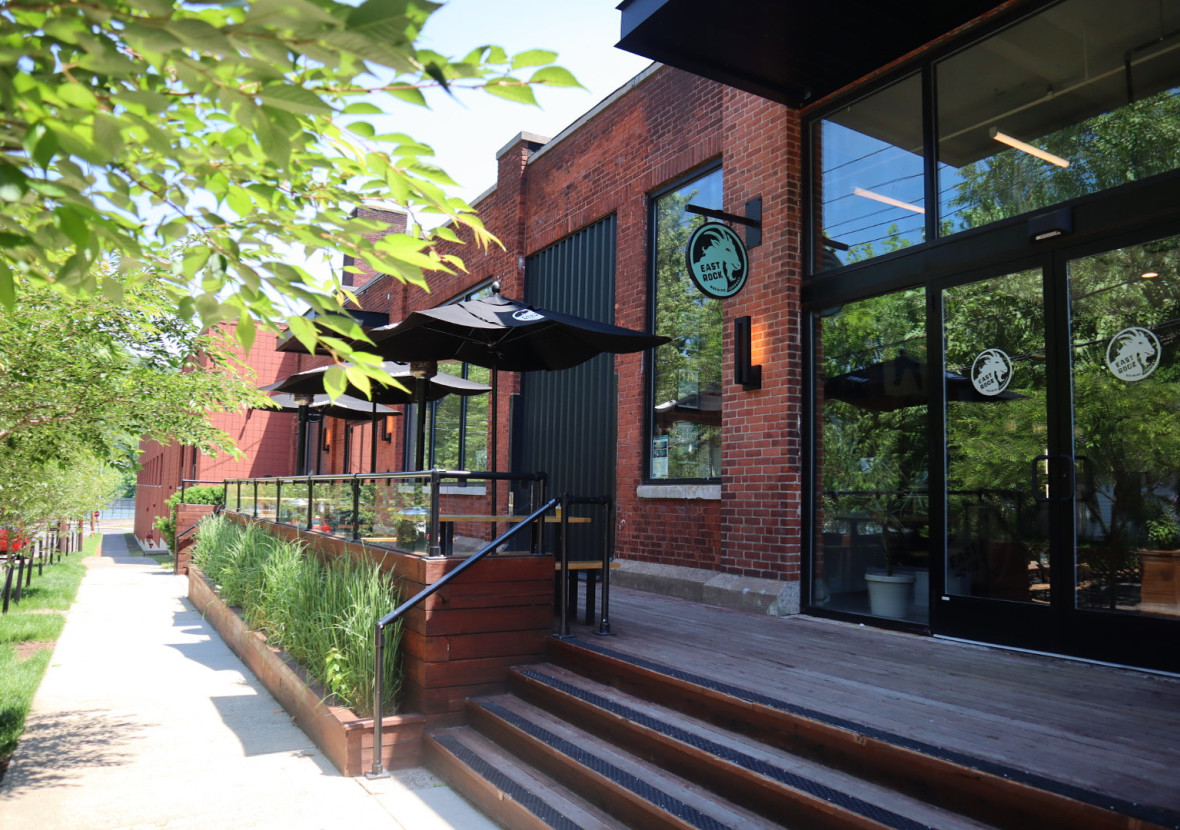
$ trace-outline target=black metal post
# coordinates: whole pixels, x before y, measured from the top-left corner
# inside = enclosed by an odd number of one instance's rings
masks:
[[[306,526],[308,530],[313,530],[314,482],[311,476],[308,476],[307,483],[307,497]]]
[[[612,535],[614,527],[614,499],[609,499],[605,505],[604,509],[606,524],[603,535],[602,572],[601,580],[602,584],[601,613],[599,628],[595,633],[602,636],[613,636],[609,620],[610,563],[612,548]]]
[[[568,612],[569,589],[570,581],[567,535],[569,514],[568,507],[568,500],[566,494],[562,494],[559,498],[559,504],[558,509],[560,513],[559,534],[559,547],[561,570],[559,582],[559,603],[560,631],[559,638],[565,639],[571,637]]]
[[[374,727],[373,744],[373,757],[371,769],[366,778],[381,778],[388,777],[389,773],[384,770],[382,757],[383,751],[383,671],[385,631],[384,627],[379,620],[375,625],[374,645],[375,651],[375,668],[373,714]]]
[[[301,403],[298,408],[297,458],[296,471],[296,475],[302,475],[306,473],[306,445],[308,416],[309,408],[308,404]]]
[[[360,484],[358,476],[354,476],[352,484],[353,492],[353,523],[352,540],[357,542],[360,538]]]
[[[276,479],[276,498],[275,511],[273,520],[277,523],[282,523],[282,479]]]
[[[443,556],[440,535],[440,513],[441,509],[440,486],[440,474],[438,470],[432,470],[430,474],[430,501],[428,557],[439,557]]]
[[[253,480],[254,488],[253,510],[252,512],[253,518],[258,519],[258,512],[259,497],[258,492],[259,484],[257,479]]]

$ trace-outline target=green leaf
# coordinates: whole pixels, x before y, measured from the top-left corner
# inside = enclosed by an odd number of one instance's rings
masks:
[[[254,342],[256,333],[256,328],[254,320],[247,312],[243,312],[240,317],[236,329],[235,333],[237,341],[241,345],[244,352],[248,355]]]
[[[526,84],[509,78],[504,78],[491,81],[485,86],[485,90],[490,94],[520,103],[533,105],[537,104],[532,88]]]
[[[531,76],[530,83],[542,83],[548,86],[584,88],[572,73],[563,67],[555,66],[549,66],[539,70]]]
[[[11,310],[15,305],[16,297],[14,280],[12,272],[4,258],[0,256],[0,304]]]
[[[26,133],[23,141],[23,145],[26,151],[37,166],[43,169],[47,168],[57,151],[58,143],[55,135],[45,124],[38,123],[33,125]]]
[[[10,164],[0,161],[0,201],[16,202],[20,201],[29,189],[28,177],[18,168]]]
[[[372,124],[361,121],[351,123],[347,125],[347,129],[355,134],[360,135],[366,138],[372,138],[375,134],[375,130]]]
[[[286,321],[290,330],[309,353],[314,353],[315,349],[317,336],[313,324],[306,318],[302,316],[290,316]]]
[[[203,52],[225,57],[235,56],[236,51],[232,44],[222,31],[202,20],[190,19],[173,20],[166,25],[166,29],[182,41],[185,45]]]
[[[512,70],[533,66],[544,66],[552,63],[557,57],[557,53],[547,50],[535,49],[515,55],[512,59],[511,64]]]
[[[364,372],[357,368],[349,367],[344,371],[348,381],[359,390],[364,393],[364,397],[368,398],[371,397],[371,386],[370,379]]]
[[[428,106],[425,96],[419,88],[415,87],[391,87],[386,90],[391,96],[399,100],[412,104],[425,107]]]
[[[97,97],[87,88],[77,83],[67,83],[57,87],[57,92],[62,101],[72,106],[88,110],[97,110],[99,105]]]
[[[265,86],[259,91],[258,96],[265,104],[288,112],[299,114],[330,115],[334,111],[318,95],[303,87],[284,84],[270,84]]]
[[[381,108],[370,102],[366,101],[361,101],[347,105],[341,112],[346,115],[363,115],[374,114],[383,115],[385,111]]]
[[[86,221],[75,211],[65,206],[60,206],[54,212],[55,223],[79,249],[87,248],[90,241],[90,231]]]
[[[342,367],[338,365],[330,367],[325,373],[323,382],[325,391],[333,400],[344,394],[347,387],[348,379],[346,370]]]

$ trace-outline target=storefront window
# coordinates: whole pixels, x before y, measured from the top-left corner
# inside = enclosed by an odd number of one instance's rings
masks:
[[[815,489],[821,493],[813,562],[812,605],[915,622],[928,620],[930,536],[928,475],[929,463],[927,415],[932,383],[938,383],[938,371],[931,373],[926,358],[925,291],[912,289],[844,305],[818,316],[816,352],[823,393],[817,396],[817,428],[823,439]]]
[[[722,210],[722,171],[717,169],[654,199],[654,243],[653,248],[655,333],[672,337],[672,341],[655,349],[652,412],[648,475],[653,480],[707,480],[721,477],[721,393],[723,346],[722,300],[704,296],[692,283],[685,265],[685,248],[690,234],[705,218],[688,210],[689,206]]]
[[[920,76],[913,76],[846,107],[817,123],[813,130],[812,153],[822,196],[818,201],[814,226],[821,230],[814,249],[819,252],[815,270],[823,270],[860,261],[924,241],[925,237],[921,95]]]
[[[941,232],[950,233],[1029,212],[1180,167],[1180,89],[1175,85],[1180,69],[1180,3],[1153,4],[1150,14],[1112,14],[1108,0],[1074,0],[1055,6],[937,65]]]

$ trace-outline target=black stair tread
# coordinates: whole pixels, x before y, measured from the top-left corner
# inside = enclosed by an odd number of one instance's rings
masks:
[[[469,726],[440,730],[427,738],[468,768],[471,772],[485,779],[490,787],[502,793],[502,799],[512,801],[544,823],[556,830],[622,830],[625,826],[548,776],[523,762]]]
[[[808,796],[839,805],[889,826],[979,829],[990,825],[947,811],[891,789],[722,728],[669,708],[637,697],[553,664],[537,664],[513,670],[514,674],[556,687],[564,692],[577,694],[579,699],[664,736],[693,746],[730,764],[770,779],[779,786],[803,792]]]
[[[651,765],[560,718],[512,695],[499,695],[471,700],[469,703],[529,734],[532,740],[538,740],[578,764],[612,781],[614,785],[675,815],[689,826],[705,830],[777,828],[781,825],[717,797],[691,782]]]

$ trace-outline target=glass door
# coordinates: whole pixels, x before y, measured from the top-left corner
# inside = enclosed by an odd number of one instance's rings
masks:
[[[1068,264],[1073,400],[1073,437],[1076,466],[1073,523],[1076,541],[1072,606],[1080,612],[1172,618],[1180,616],[1180,367],[1180,236],[1071,259]]]
[[[943,375],[945,428],[946,544],[941,586],[935,593],[939,619],[960,635],[1046,646],[1056,637],[1056,624],[1049,610],[1057,590],[1051,553],[1055,547],[1051,531],[1056,494],[1051,489],[1050,475],[1058,474],[1065,461],[1053,453],[1049,425],[1050,373],[1047,359],[1044,272],[1039,266],[947,288],[942,292],[943,330]]]

